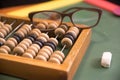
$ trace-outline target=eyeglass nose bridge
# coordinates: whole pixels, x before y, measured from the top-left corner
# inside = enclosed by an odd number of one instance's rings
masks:
[[[64,13],[66,14],[62,14],[62,18],[61,23],[62,23],[65,17],[69,17],[69,18],[72,23],[73,26],[74,24],[72,18],[72,14],[74,13]]]

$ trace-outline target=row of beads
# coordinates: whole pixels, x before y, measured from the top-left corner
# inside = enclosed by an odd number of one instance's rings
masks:
[[[30,44],[32,45],[28,47],[26,51],[25,49],[25,53],[24,50],[23,49],[19,50],[18,51],[18,52],[22,51],[24,52],[20,52],[24,54],[21,55],[24,57],[33,58],[46,61],[48,60],[50,56],[56,48],[56,47],[58,44],[58,43],[57,39],[52,37],[53,38],[49,38],[49,36],[47,34],[43,33],[41,33],[39,37],[38,35],[38,39],[37,37],[36,41],[33,42],[33,44]],[[61,30],[59,30],[55,32],[58,33],[58,35]],[[64,28],[62,25],[61,28],[63,27],[63,30],[65,28],[66,30],[65,26],[66,27],[65,25]],[[44,43],[44,47],[43,45],[41,47],[41,43],[42,44]]]
[[[8,24],[4,24],[6,23],[0,21],[0,46],[1,46],[5,43],[5,39],[4,39],[6,35],[10,33],[11,30],[12,32],[12,25]],[[12,23],[11,22],[11,24],[12,24]]]
[[[5,38],[6,35],[11,31],[12,31],[12,25],[14,22],[10,24],[6,24],[2,22],[0,22],[0,36],[1,38]]]
[[[48,41],[49,37],[47,34],[43,33],[41,33],[38,37],[33,43],[32,45],[28,47],[28,49],[24,52],[26,53],[23,53],[22,57],[23,55],[23,57],[34,58],[37,54],[39,50],[43,47],[44,43]]]
[[[17,46],[19,42],[21,42],[22,39],[28,34],[31,29],[31,26],[26,24],[24,24],[19,30],[14,33],[12,37],[9,38],[5,41],[3,46],[6,46],[10,48],[10,52]],[[2,45],[0,48],[0,52],[5,53],[7,53],[8,55],[9,51],[7,50],[2,48]],[[25,31],[23,31],[24,28]],[[27,30],[27,28],[28,28],[28,29]],[[24,34],[24,32],[25,32],[25,33]]]
[[[58,44],[58,42],[57,37],[62,38],[63,38],[61,42],[61,44],[67,48],[70,48],[73,44],[79,33],[79,29],[76,27],[70,27],[68,30],[68,26],[64,24],[57,28],[57,24],[55,23],[49,23],[49,26],[48,23],[44,22],[42,24],[42,22],[38,24],[37,25],[33,30],[31,30],[31,26],[26,24],[21,27],[23,28],[21,28],[16,32],[15,33],[11,38],[7,38],[9,39],[4,43],[6,44],[0,47],[0,52],[8,53],[12,51],[13,54],[18,55],[25,57],[32,58],[32,59],[34,58],[40,60],[47,61],[60,64],[62,63],[65,57],[64,52],[63,54],[63,49],[62,51],[56,50],[56,48]],[[38,29],[47,29],[45,28],[49,29],[53,29],[54,27],[55,31],[54,32],[56,36],[54,39],[53,37],[49,38],[50,37],[46,34],[48,33],[40,33],[42,32]],[[23,39],[24,38],[26,39]],[[2,42],[2,39],[1,40]]]
[[[9,46],[12,51],[14,47],[25,37],[26,37],[26,36],[31,29],[31,26],[27,24],[25,24],[16,32],[15,33],[15,34],[5,42],[5,40],[6,39],[0,38],[0,44],[1,46],[5,43],[5,45]],[[49,23],[49,24],[54,24],[54,25],[52,26],[54,27],[48,27],[50,28],[52,28],[55,27],[53,28],[56,28],[57,23],[54,23],[56,24],[53,23]],[[44,25],[48,26],[48,24],[47,22],[41,22],[39,23],[44,23]],[[2,21],[0,25],[3,27],[4,24],[3,23]],[[37,33],[35,30],[33,33],[37,34]],[[6,51],[1,51],[4,52]],[[43,37],[42,39],[44,39]],[[40,36],[40,38],[41,38],[41,37]]]
[[[61,25],[58,29],[57,27],[54,32],[56,36],[54,39],[53,37],[49,38],[50,39],[46,42],[48,43],[44,43],[46,44],[41,48],[43,49],[40,49],[36,57],[34,58],[36,59],[46,61],[51,61],[51,57],[54,57],[52,56],[51,56],[55,50],[57,45],[58,45],[58,42],[57,37],[62,38],[60,37],[64,37],[63,36],[68,29],[68,26],[64,24],[65,25]],[[62,55],[62,57],[64,57],[64,56],[63,52],[62,54],[61,53],[57,53],[60,55],[57,56],[55,53],[56,57],[56,58],[60,59],[62,63],[63,60],[64,59],[58,56],[61,55]]]
[[[43,21],[41,22],[40,22],[34,27],[39,29],[41,30],[42,29],[56,29],[58,26],[59,25],[55,22],[47,23],[49,22]]]
[[[62,63],[64,58],[65,58],[65,56],[63,52],[58,50],[55,51],[55,48],[58,44],[58,42],[56,38],[48,38],[50,39],[46,42],[48,43],[45,43],[43,47],[40,49],[40,47],[36,50],[31,51],[35,53],[34,54],[28,53],[28,51],[22,56],[26,57],[33,58],[40,60],[47,61],[60,64]],[[64,36],[63,40],[64,40],[62,43],[62,41],[60,42],[64,45],[68,45],[66,46],[68,47],[72,46],[73,43],[77,37],[78,33],[79,33],[79,29],[75,27],[72,27],[67,31],[67,28],[65,26],[63,27],[64,26],[61,27],[56,29],[55,31],[56,35],[57,35],[65,34],[65,36]],[[64,38],[66,38],[66,37],[70,39],[68,40],[69,39],[65,39],[65,41]],[[33,46],[34,45],[35,47],[35,44],[31,45]],[[72,38],[70,37],[68,36],[72,36]],[[66,35],[65,32],[66,30],[67,32],[66,31]],[[63,32],[64,29],[64,34]],[[72,45],[71,43],[72,40]],[[29,48],[28,50],[30,50]],[[36,55],[37,53],[37,57]]]
[[[38,29],[32,29],[29,33],[27,37],[22,40],[13,50],[13,53],[17,55],[22,55],[27,49],[35,40],[41,33],[42,32]]]
[[[63,52],[64,48],[67,47],[65,48],[70,48],[73,44],[77,37],[79,33],[79,29],[76,27],[70,27],[68,31],[65,33],[64,37],[61,42],[62,46],[63,44],[63,48],[60,52],[59,50],[54,51],[54,52],[51,56],[49,60],[50,62],[55,63],[61,64],[62,63],[64,58],[65,58],[65,56]]]

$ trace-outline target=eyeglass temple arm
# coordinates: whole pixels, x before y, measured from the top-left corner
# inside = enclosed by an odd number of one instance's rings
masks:
[[[78,10],[78,7],[72,7],[74,8],[70,8],[61,12],[65,13],[71,10],[76,10],[74,11]]]

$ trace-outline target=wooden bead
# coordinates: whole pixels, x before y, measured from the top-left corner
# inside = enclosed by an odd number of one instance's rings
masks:
[[[29,33],[31,29],[30,29],[27,27],[23,26],[22,29],[23,29],[28,33]],[[20,29],[21,29],[21,28],[20,27]]]
[[[38,54],[42,52],[44,52],[48,54],[50,56],[52,54],[50,50],[49,52],[49,49],[47,49],[43,47],[43,48],[39,50]]]
[[[9,48],[10,46],[11,51],[14,47],[15,49],[15,45],[16,46],[14,42],[10,40],[8,40],[5,42],[5,46],[6,44]]]
[[[72,31],[73,30],[69,30],[65,33],[68,34],[69,34],[73,36],[74,38],[75,40],[77,36],[76,32]]]
[[[38,55],[42,55],[43,56],[47,59],[49,58],[49,56],[46,52],[42,51],[39,51]]]
[[[58,23],[54,21],[55,22],[51,22],[48,24],[56,24],[54,25],[58,26]]]
[[[30,58],[33,59],[33,56],[30,54],[26,52],[26,53],[23,54],[22,57]]]
[[[17,36],[13,36],[14,40],[15,38],[18,44],[21,40],[18,36]]]
[[[31,49],[27,49],[25,53],[28,53],[31,54],[34,58],[36,55],[35,51]]]
[[[66,31],[65,32],[68,30],[68,26],[66,24],[62,24],[61,26],[60,24],[60,28],[62,28]]]
[[[53,52],[56,48],[55,44],[51,42],[48,42],[43,45],[48,46],[50,46],[53,50]]]
[[[56,23],[51,23],[46,27],[49,29],[56,29],[58,26],[57,27]]]
[[[29,33],[30,32],[28,28],[27,27],[23,27],[20,29],[23,29],[27,32],[25,33]]]
[[[34,42],[38,36],[35,34],[31,34],[27,36],[34,38]]]
[[[15,38],[11,37],[12,38],[8,38],[8,40],[13,41],[15,44],[16,46],[18,44],[17,40]]]
[[[0,46],[4,45],[4,43],[0,42]]]
[[[38,53],[38,49],[35,47],[33,46],[31,46],[28,48],[32,50],[36,52],[34,53]]]
[[[61,62],[63,62],[63,59],[60,55],[53,53],[51,56],[52,59],[53,57],[56,58]]]
[[[39,33],[35,31],[31,31],[29,34],[29,35],[33,34],[37,36],[37,38],[40,34]]]
[[[30,42],[23,41],[19,44],[25,44],[28,48],[31,44],[28,43]]]
[[[3,28],[7,33],[7,35],[10,31],[8,27],[3,27]]]
[[[67,38],[63,38],[61,42],[62,45],[66,45],[67,48],[72,46],[73,43],[71,39]]]
[[[27,46],[24,44],[18,44],[20,45],[16,45],[21,47],[25,50],[27,50]]]
[[[34,44],[38,45],[41,49],[43,47],[43,43],[39,41],[35,41]]]
[[[48,43],[49,41],[52,42],[57,46],[58,44],[58,40],[55,38],[49,38]]]
[[[40,23],[35,26],[35,27],[39,29],[46,29],[46,26],[42,23]]]
[[[41,39],[38,39],[37,37],[36,41],[40,42],[44,45],[45,42]]]
[[[49,59],[49,62],[60,64],[62,63],[56,58],[53,57]]]
[[[61,51],[57,50],[53,52],[55,53],[53,54],[57,54],[60,55],[64,60],[65,56],[64,53]]]
[[[49,39],[49,36],[46,34],[45,33],[41,33],[39,37],[41,37],[41,36],[46,38],[47,41]]]
[[[30,44],[31,46],[32,42],[30,39],[26,38],[22,41],[24,41]]]
[[[23,32],[18,30],[15,34],[18,34],[23,38],[26,36]]]
[[[31,30],[31,26],[27,24],[25,24],[21,27],[24,29],[28,32],[32,31]]]
[[[68,34],[65,34],[64,39],[65,37],[68,38],[74,43],[75,39],[72,35]]]
[[[8,51],[4,48],[0,48],[0,53],[4,53],[8,54]]]
[[[43,40],[41,41],[47,42],[47,39],[45,37],[41,36],[39,36],[38,39]]]
[[[4,23],[0,21],[0,28],[3,28],[4,24]]]
[[[34,30],[30,31],[29,35],[33,34],[37,36],[38,37],[41,33],[41,31],[40,30],[36,28],[37,29],[32,29]]]
[[[5,43],[6,41],[4,38],[0,38],[0,42]]]
[[[7,31],[5,29],[1,28],[0,31],[0,32],[4,34],[5,37],[7,35]]]
[[[79,33],[79,29],[76,27],[70,27],[70,30],[74,31],[78,36]]]
[[[0,33],[0,37],[3,38],[6,36],[1,32]]]
[[[25,44],[21,42],[16,46],[19,46],[23,48],[25,50],[29,47]]]
[[[43,48],[48,50],[49,52],[50,50],[50,53],[53,53],[53,49],[49,46],[44,46]],[[51,55],[52,54],[50,54],[50,55]]]
[[[35,58],[35,59],[40,60],[46,61],[48,60],[44,57],[46,56],[41,55],[37,55]]]
[[[57,28],[56,30],[55,28],[55,35],[58,35],[59,37],[63,37],[64,34],[65,36],[65,30],[61,28]]]
[[[19,31],[24,33],[24,35],[27,35],[27,31],[23,28],[20,28]]]
[[[27,39],[31,40],[33,43],[35,40],[36,39],[30,36],[28,36]]]
[[[8,24],[5,24],[4,26],[9,28],[10,31],[12,31],[12,26]]]
[[[34,46],[35,48],[39,50],[40,48],[41,47],[37,44],[33,44],[30,46]]]
[[[0,47],[3,48],[6,50],[8,51],[6,52],[11,52],[11,50],[7,45],[4,45]]]
[[[23,35],[19,33],[15,33],[13,36],[19,42],[24,38],[25,35]],[[15,37],[14,36],[17,36],[17,38]],[[18,39],[17,39],[18,38]]]
[[[21,55],[24,53],[24,49],[22,47],[18,46],[14,48],[13,51],[14,54]]]
[[[41,34],[41,31],[39,29],[35,28],[31,31],[34,31],[38,33],[39,34]]]
[[[0,42],[0,46],[4,45],[4,43]]]

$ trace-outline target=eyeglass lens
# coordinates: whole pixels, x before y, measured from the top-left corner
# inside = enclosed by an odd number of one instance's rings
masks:
[[[85,27],[90,27],[96,24],[98,20],[98,16],[99,16],[97,12],[86,10],[80,10],[78,11],[74,13],[73,12],[72,19],[75,26],[79,26],[76,24],[82,24],[89,25]]]
[[[55,12],[51,12],[47,11],[49,12],[42,12],[38,13],[33,16],[33,22],[36,21],[38,22],[42,20],[43,22],[44,20],[47,21],[45,20],[52,22],[57,22],[59,25],[61,22],[61,20],[62,18],[60,14]]]
[[[72,18],[71,18],[74,25],[79,27],[79,23],[80,24],[88,25],[85,27],[90,27],[96,24],[98,20],[98,16],[99,16],[97,12],[92,11],[88,10],[78,10],[72,14]],[[61,14],[58,13],[53,11],[52,13],[52,11],[48,12],[50,11],[46,12],[42,11],[44,12],[36,13],[33,17],[33,21],[37,21],[42,20],[43,21],[44,20],[48,20],[52,22],[53,21],[54,23],[54,21],[58,23],[59,25],[61,22],[62,18]],[[64,22],[68,22],[71,21],[67,19],[69,18],[65,19],[64,18]]]

